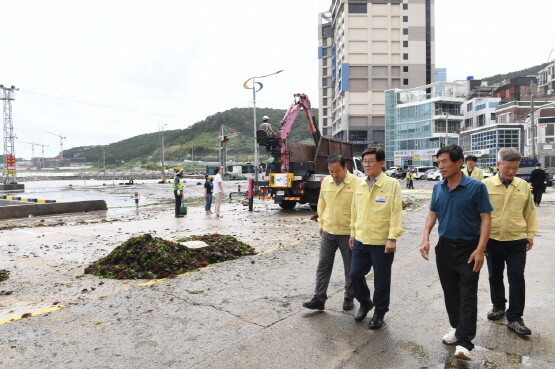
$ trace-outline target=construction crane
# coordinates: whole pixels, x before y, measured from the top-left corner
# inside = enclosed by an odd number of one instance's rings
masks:
[[[223,172],[225,173],[226,171],[227,153],[227,144],[230,138],[235,137],[239,135],[237,132],[233,132],[227,127],[223,125],[221,127],[221,133],[219,137],[218,138],[220,142],[219,154],[220,164],[223,168]],[[224,129],[226,131],[228,132],[224,132]]]
[[[65,136],[50,132],[46,131],[45,132],[56,136],[60,138],[60,152],[59,157],[60,155],[60,160],[63,160],[63,140],[68,139]]]
[[[44,166],[44,157],[45,159],[44,153],[44,149],[45,147],[49,147],[49,145],[42,144],[31,142],[24,141],[18,140],[18,142],[32,145],[32,158],[36,157],[35,156],[34,151],[34,147],[37,146],[41,146],[42,148],[42,154],[40,162],[40,168],[43,168]]]

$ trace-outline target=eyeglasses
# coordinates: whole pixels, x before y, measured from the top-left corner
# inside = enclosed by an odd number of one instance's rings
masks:
[[[378,161],[363,161],[363,163],[362,161],[363,165],[372,165],[376,163]]]

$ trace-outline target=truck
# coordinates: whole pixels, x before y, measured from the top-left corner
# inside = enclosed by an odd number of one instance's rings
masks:
[[[535,169],[535,165],[538,163],[538,159],[525,157],[520,160],[519,169],[516,176],[530,183],[530,178],[531,172]],[[549,173],[546,169],[546,174],[544,180],[546,187],[552,187],[552,181]]]
[[[292,209],[298,204],[309,204],[312,209],[316,210],[322,180],[328,175],[327,160],[330,155],[341,154],[346,158],[347,167],[350,172],[358,176],[363,176],[361,163],[359,158],[353,158],[352,144],[344,141],[323,137],[318,129],[317,122],[310,109],[310,101],[307,95],[302,93],[296,93],[294,97],[294,101],[288,109],[280,123],[279,132],[274,136],[270,135],[264,130],[257,130],[256,139],[259,146],[266,148],[269,158],[263,180],[249,179],[248,197],[249,201],[249,211],[253,210],[254,196],[264,200],[272,200],[283,209]],[[309,145],[291,142],[287,142],[287,138],[298,115],[302,110],[305,114],[314,145]]]

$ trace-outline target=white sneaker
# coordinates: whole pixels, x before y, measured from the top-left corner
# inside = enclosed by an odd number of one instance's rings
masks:
[[[468,360],[466,361],[472,360],[469,350],[462,346],[458,346],[457,344],[455,352],[454,357],[460,360]]]
[[[442,341],[444,344],[451,345],[457,342],[458,341],[456,337],[455,338],[456,328],[452,328],[448,333],[443,336]]]

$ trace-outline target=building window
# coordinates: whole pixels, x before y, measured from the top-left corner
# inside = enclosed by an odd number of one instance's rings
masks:
[[[403,41],[403,47],[408,47],[408,41]]]
[[[403,28],[403,35],[408,35],[408,28]]]
[[[479,127],[485,125],[485,118],[484,114],[482,114],[477,116],[477,122]]]
[[[409,84],[409,80],[407,79],[403,79],[403,85],[405,85],[405,86]]]
[[[555,141],[555,124],[548,124],[546,125],[545,134],[545,141],[547,142],[551,142]]]
[[[323,103],[321,103],[325,106],[328,105],[328,99],[327,98],[323,98]]]
[[[473,109],[473,105],[472,103],[468,103],[466,109],[468,112],[472,111]]]
[[[367,12],[367,3],[362,4],[356,3],[349,3],[348,6],[348,13],[353,14],[366,14]]]
[[[323,68],[323,76],[327,76],[328,74],[328,68]]]
[[[323,90],[323,96],[328,96],[328,90],[329,89],[325,88]]]
[[[403,22],[408,22],[408,16],[403,16]]]
[[[409,67],[407,66],[403,66],[403,72],[408,73],[409,71]]]
[[[328,115],[328,109],[327,108],[323,108],[323,115]]]
[[[328,56],[328,48],[326,47],[325,46],[322,50],[322,56],[324,57]]]
[[[403,60],[408,60],[408,53],[403,53]]]
[[[406,4],[403,4],[403,10],[408,10],[408,4],[404,3]]]

